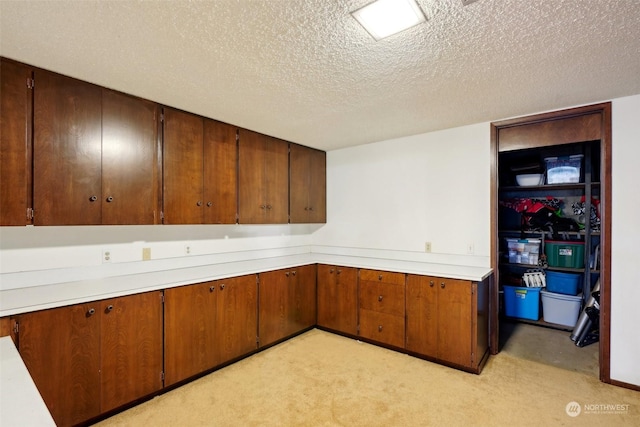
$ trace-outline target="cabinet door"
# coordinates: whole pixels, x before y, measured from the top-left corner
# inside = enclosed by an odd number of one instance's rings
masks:
[[[32,91],[28,86],[28,79],[32,78],[32,69],[28,66],[0,59],[0,92],[1,96],[0,113],[0,188],[0,226],[19,225],[25,225],[29,222],[27,213],[27,209],[31,207],[31,129],[32,107]]]
[[[202,117],[168,108],[164,108],[164,112],[163,177],[164,190],[163,195],[164,224],[201,224],[203,220],[203,138],[204,126]]]
[[[290,325],[290,314],[289,287],[290,283],[289,278],[290,272],[287,270],[277,270],[259,274],[259,338],[261,347],[271,344],[289,335],[293,329]]]
[[[318,325],[338,331],[354,335],[357,335],[357,269],[349,267],[342,267],[319,264],[317,268],[317,321]]]
[[[291,302],[291,324],[293,329],[290,333],[295,333],[312,326],[316,324],[317,317],[316,314],[316,264],[298,267],[292,270],[289,278],[292,283],[289,289],[292,293]]]
[[[239,129],[238,152],[238,177],[239,181],[238,192],[238,223],[267,223],[267,205],[265,189],[266,176],[267,172],[265,163],[266,159],[266,136],[261,134],[243,129]]]
[[[251,352],[257,348],[257,336],[258,332],[257,313],[258,306],[257,293],[257,280],[255,274],[216,281],[218,291],[216,320],[218,363],[224,363]]]
[[[438,358],[438,293],[439,285],[436,278],[432,277],[413,275],[408,275],[407,279],[406,298],[406,346],[407,350],[419,353],[434,358]]]
[[[35,79],[37,87],[34,94],[34,225],[88,225],[101,223],[101,202],[102,198],[101,181],[101,88],[85,82],[44,71],[35,70]]]
[[[290,144],[290,223],[305,223],[309,222],[310,210],[310,202],[309,198],[310,192],[310,165],[311,149],[295,144]]]
[[[164,330],[165,386],[169,386],[213,367],[218,363],[218,358],[216,344],[216,311],[218,288],[214,281],[186,286],[172,288],[165,290],[164,319]]]
[[[326,222],[326,156],[324,152],[295,144],[290,144],[290,223],[319,223]]]
[[[288,223],[288,146],[286,142],[240,128],[239,133],[238,151],[239,155],[238,163],[239,185],[238,210],[240,223],[255,223],[259,224],[276,223]]]
[[[267,172],[265,176],[266,180],[265,182],[267,207],[267,223],[276,224],[289,223],[289,143],[272,137],[267,137],[265,167]]]
[[[105,412],[162,389],[163,347],[163,326],[162,292],[156,291],[101,301],[101,318],[101,412]]]
[[[438,290],[438,358],[444,360],[461,365],[469,366],[471,362],[472,346],[472,301],[471,282],[451,279],[439,279],[436,283]]]
[[[102,224],[156,224],[159,197],[158,178],[158,108],[154,103],[109,90],[103,88],[102,97],[102,177],[103,183]]]
[[[317,150],[311,150],[310,169],[310,189],[309,200],[310,206],[308,223],[326,223],[326,152]]]
[[[204,119],[204,221],[208,224],[231,224],[236,223],[237,207],[237,154],[236,127],[209,119]]]
[[[19,329],[19,352],[48,408],[58,426],[71,426],[100,414],[100,321],[99,304],[81,304],[71,306],[18,315]]]

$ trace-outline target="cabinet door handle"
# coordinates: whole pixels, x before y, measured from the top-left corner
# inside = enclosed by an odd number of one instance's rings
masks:
[[[307,211],[310,209],[307,207],[305,207],[304,210]]]
[[[378,279],[381,281],[383,278],[383,276],[381,275],[379,275]]]
[[[196,204],[198,205],[196,206],[202,206],[202,201],[198,200]]]
[[[260,209],[265,209],[266,207],[266,205],[260,205]]]
[[[334,271],[334,270],[333,268],[329,270],[329,271],[331,275]]]
[[[270,210],[271,208],[272,210],[272,206],[271,205],[267,205],[266,208]]]
[[[441,282],[440,286],[443,290],[445,287],[445,282]]]
[[[341,272],[341,271],[339,268],[337,271],[337,274],[340,274]]]
[[[313,211],[313,207],[309,207],[308,209],[309,211]]]
[[[379,301],[381,302],[383,300],[383,296],[381,295],[379,295],[378,300]]]
[[[113,305],[109,305],[105,308],[107,309],[105,310],[107,313],[112,311],[113,309]]]
[[[292,273],[293,277],[294,276],[296,275],[296,271],[294,270]]]
[[[209,291],[212,292],[215,290],[215,286],[210,286]]]
[[[434,287],[434,281],[430,281],[429,283],[430,287]]]
[[[208,201],[210,202],[207,202],[207,207],[211,207],[212,206],[212,202]]]
[[[381,332],[382,332],[383,328],[383,326],[381,325],[378,326],[378,331]]]
[[[91,202],[95,202],[97,200],[97,196],[93,195],[92,196],[91,195],[89,199],[90,201]]]
[[[87,311],[86,316],[88,317],[93,316],[91,315],[95,314],[95,309],[93,308],[91,308]]]
[[[288,272],[286,272],[285,275],[287,277],[289,277],[290,273]]]
[[[113,201],[113,197],[111,196],[110,196],[106,198],[106,201],[109,203]]]
[[[225,288],[225,284],[222,284],[220,287],[221,290],[224,290]]]

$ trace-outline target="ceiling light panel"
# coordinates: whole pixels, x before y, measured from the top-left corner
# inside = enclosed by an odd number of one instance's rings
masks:
[[[378,0],[352,12],[352,15],[377,41],[405,30],[418,24],[426,21],[426,17],[418,5],[414,0]]]

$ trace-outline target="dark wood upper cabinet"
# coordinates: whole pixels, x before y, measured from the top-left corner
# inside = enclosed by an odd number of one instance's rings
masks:
[[[102,185],[103,192],[102,209],[102,224],[153,224],[159,222],[159,186],[160,170],[158,162],[159,150],[158,126],[159,112],[157,104],[110,90],[104,89],[102,96]]]
[[[101,170],[101,88],[85,82],[45,71],[35,70],[36,89],[34,95],[34,225],[90,225],[101,224],[101,207],[102,193]]]
[[[230,125],[176,110],[164,108],[164,224],[232,224],[236,222],[237,188],[237,163],[236,128]]]
[[[23,64],[16,63],[2,58],[0,62],[1,101],[0,110],[0,187],[0,226],[23,225],[30,223],[30,216],[27,211],[32,207],[31,202],[31,147],[32,93],[31,85],[33,72],[32,68]]]
[[[290,144],[290,223],[326,223],[326,153],[322,151],[313,149],[296,144]]]
[[[288,194],[289,186],[288,143],[284,141],[244,129],[239,129],[239,158],[238,162],[239,186],[238,206],[239,216],[239,223],[252,224],[282,224],[288,222]]]
[[[204,216],[203,185],[203,154],[204,120],[199,116],[168,108],[164,108],[164,133],[163,156],[164,165],[163,174],[164,195],[163,202],[164,224],[202,224]]]
[[[237,143],[236,139],[237,133],[237,128],[231,125],[205,118],[204,123],[204,223],[211,224],[236,224],[237,210]]]

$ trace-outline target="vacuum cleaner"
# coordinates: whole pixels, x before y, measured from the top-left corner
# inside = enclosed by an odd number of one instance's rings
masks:
[[[600,281],[599,278],[594,286],[589,299],[586,304],[570,337],[571,340],[575,342],[576,346],[582,347],[599,341],[599,317],[600,311],[599,307],[600,293]]]

